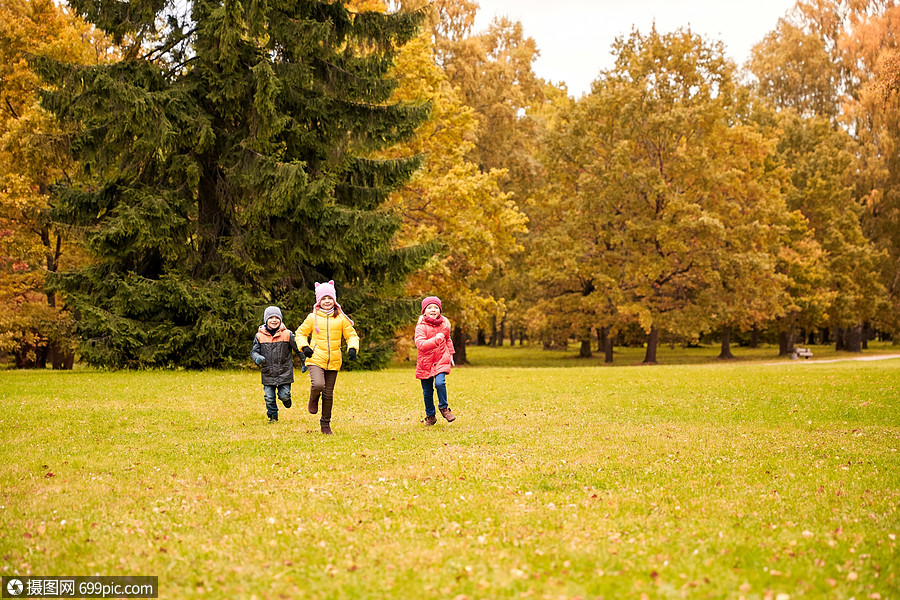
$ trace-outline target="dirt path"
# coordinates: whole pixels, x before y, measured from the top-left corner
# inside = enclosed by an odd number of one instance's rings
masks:
[[[799,359],[787,361],[764,363],[768,365],[801,364],[819,364],[840,362],[853,361],[873,361],[895,359],[900,358],[900,354],[881,354],[883,355],[878,355],[854,357],[831,359]]]

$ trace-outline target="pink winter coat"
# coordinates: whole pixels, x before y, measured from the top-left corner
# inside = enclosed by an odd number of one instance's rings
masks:
[[[449,373],[452,365],[452,356],[455,352],[451,337],[451,329],[449,320],[442,316],[442,325],[433,327],[424,320],[424,316],[420,316],[416,326],[414,339],[418,352],[416,374],[416,379],[428,379],[440,373]],[[437,333],[444,333],[444,341],[436,338]]]

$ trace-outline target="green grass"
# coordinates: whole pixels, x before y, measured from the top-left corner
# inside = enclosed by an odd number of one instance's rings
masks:
[[[0,552],[2,575],[158,575],[161,598],[694,598],[897,598],[900,594],[898,547],[900,520],[900,361],[762,364],[754,363],[598,368],[564,356],[522,360],[535,351],[471,349],[474,363],[489,364],[492,353],[510,353],[506,361],[531,368],[465,367],[447,378],[457,422],[424,428],[419,386],[409,365],[374,373],[343,372],[338,379],[332,437],[319,435],[317,418],[305,412],[306,378],[297,378],[292,409],[282,411],[279,425],[267,425],[258,375],[254,372],[5,372],[0,379]]]

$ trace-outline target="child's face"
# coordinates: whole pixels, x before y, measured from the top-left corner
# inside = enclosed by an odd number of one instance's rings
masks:
[[[276,316],[272,316],[267,319],[266,324],[269,329],[274,330],[279,327],[281,323],[281,319]]]
[[[425,315],[430,318],[435,319],[441,315],[441,311],[437,304],[432,303],[428,305],[425,309]]]
[[[335,303],[333,298],[329,296],[324,296],[321,300],[319,304],[320,308],[325,311],[329,311],[334,307]]]

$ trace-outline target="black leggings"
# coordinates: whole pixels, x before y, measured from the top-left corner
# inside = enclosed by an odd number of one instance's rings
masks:
[[[313,365],[309,365],[309,371],[311,383],[310,398],[311,401],[318,401],[320,394],[322,399],[321,408],[321,413],[320,424],[326,424],[330,423],[333,404],[333,393],[338,373],[338,370],[325,370],[320,367]]]

